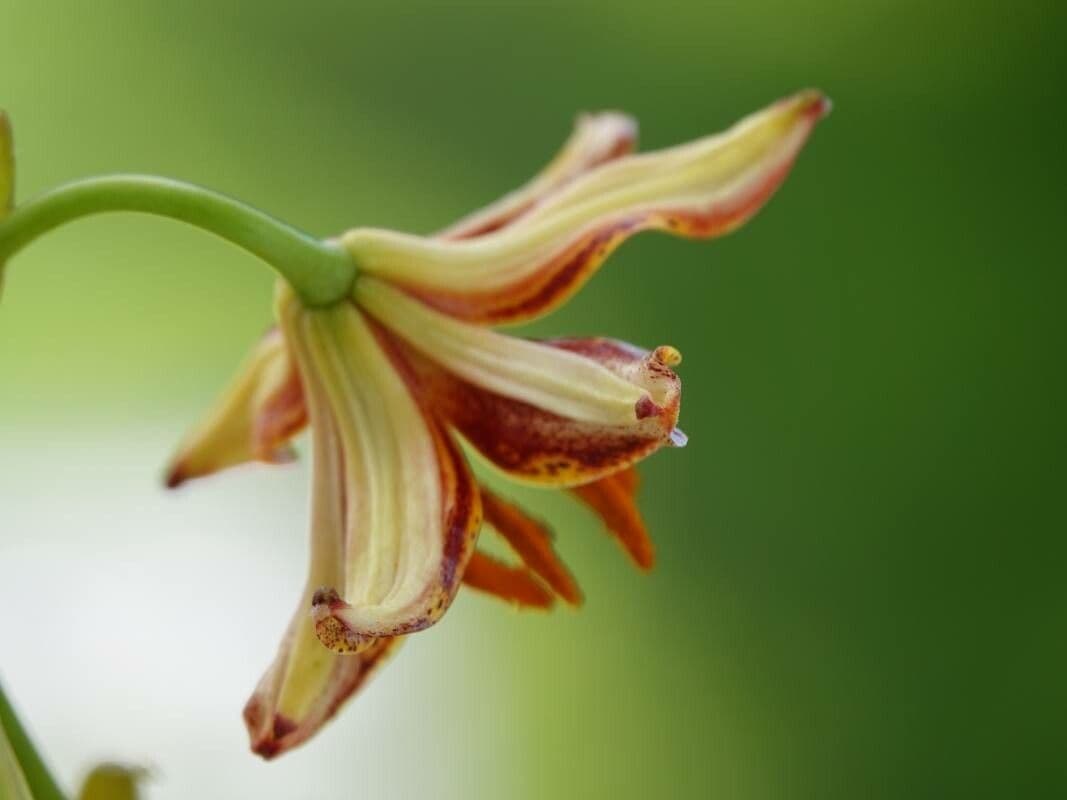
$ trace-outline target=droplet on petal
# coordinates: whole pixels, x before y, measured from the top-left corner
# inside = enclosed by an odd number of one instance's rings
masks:
[[[538,342],[517,339],[444,317],[397,290],[370,278],[357,279],[356,297],[380,323],[407,364],[420,398],[488,459],[517,480],[545,485],[568,486],[586,483],[630,465],[666,445],[677,420],[680,401],[680,379],[645,350],[611,339],[566,339]]]

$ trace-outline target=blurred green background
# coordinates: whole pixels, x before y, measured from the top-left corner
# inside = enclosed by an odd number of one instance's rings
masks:
[[[74,177],[120,170],[165,174],[225,190],[321,236],[361,223],[430,231],[523,181],[553,152],[579,110],[620,107],[640,118],[645,149],[711,133],[797,87],[820,86],[836,101],[779,196],[742,232],[708,244],[645,235],[624,247],[571,305],[528,329],[537,334],[604,334],[683,350],[685,450],[660,453],[644,465],[643,506],[660,551],[653,574],[637,575],[588,513],[560,495],[513,491],[554,524],[588,598],[581,613],[520,614],[467,592],[442,624],[415,639],[315,742],[270,765],[248,755],[238,710],[274,649],[302,582],[307,468],[244,470],[169,496],[157,484],[161,464],[269,320],[271,275],[250,257],[177,224],[125,215],[80,222],[46,238],[12,262],[0,317],[0,674],[65,783],[103,757],[152,763],[158,772],[148,797],[404,798],[1061,796],[1067,791],[1064,501],[1064,150],[1065,6],[1050,2],[734,2],[642,3],[52,2],[11,1],[0,10],[0,103],[15,121],[21,199]]]

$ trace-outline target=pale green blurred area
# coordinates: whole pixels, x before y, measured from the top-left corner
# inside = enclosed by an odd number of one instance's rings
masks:
[[[103,764],[96,767],[89,773],[79,791],[78,800],[137,800],[140,796],[139,785],[147,777],[141,770],[116,764]]]
[[[646,236],[624,247],[572,304],[531,328],[535,334],[606,334],[684,352],[686,450],[660,453],[644,466],[643,506],[660,550],[656,572],[638,575],[585,512],[560,495],[513,492],[554,523],[588,599],[582,612],[523,616],[467,593],[441,625],[411,641],[336,723],[308,746],[268,766],[247,754],[238,710],[274,650],[302,583],[307,468],[244,471],[170,496],[159,490],[157,468],[268,322],[272,278],[256,261],[194,231],[156,220],[118,216],[74,224],[12,261],[0,314],[0,675],[66,786],[102,758],[158,765],[146,797],[408,798],[1061,796],[1067,787],[1065,670],[1063,269],[1065,16],[1060,3],[770,2],[459,4],[18,2],[0,10],[0,102],[15,122],[20,199],[73,177],[113,171],[155,172],[220,188],[322,236],[359,223],[431,231],[526,179],[562,141],[576,111],[615,106],[639,116],[646,149],[705,135],[797,87],[820,86],[836,101],[781,193],[743,232],[709,244]]]

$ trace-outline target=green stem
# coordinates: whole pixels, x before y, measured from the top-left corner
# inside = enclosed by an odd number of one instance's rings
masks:
[[[283,276],[309,306],[327,306],[335,304],[348,295],[356,274],[356,267],[350,256],[334,243],[321,241],[238,201],[195,185],[153,176],[118,175],[92,178],[68,184],[17,207],[0,225],[0,265],[36,238],[74,219],[98,213],[124,211],[149,213],[179,220],[212,232],[263,259]]]
[[[0,685],[0,738],[6,737],[11,749],[35,800],[65,800],[65,796],[55,781],[34,747],[32,741],[20,724]]]

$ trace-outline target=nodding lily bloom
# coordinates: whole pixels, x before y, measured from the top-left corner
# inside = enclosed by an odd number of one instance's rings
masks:
[[[668,345],[646,350],[604,338],[533,341],[504,335],[487,326],[525,321],[548,313],[572,296],[620,242],[640,231],[654,229],[698,239],[726,234],[750,218],[779,187],[828,103],[820,93],[805,90],[746,118],[722,134],[653,153],[634,155],[635,122],[617,112],[583,116],[555,160],[527,185],[432,237],[356,228],[338,238],[360,270],[347,301],[325,308],[308,307],[282,282],[276,294],[277,326],[262,339],[219,404],[181,448],[167,481],[171,486],[246,461],[282,462],[290,459],[289,440],[309,422],[313,441],[312,546],[308,582],[279,650],[244,711],[254,750],[265,757],[275,756],[312,736],[407,635],[431,626],[446,612],[462,582],[521,606],[548,608],[557,596],[571,605],[582,602],[576,583],[557,555],[545,525],[478,484],[457,442],[463,440],[506,476],[525,484],[568,489],[597,512],[639,568],[650,568],[654,553],[635,503],[636,463],[661,447],[686,443],[677,425],[680,399],[679,352]],[[484,518],[518,558],[512,565],[476,549],[476,539]]]

